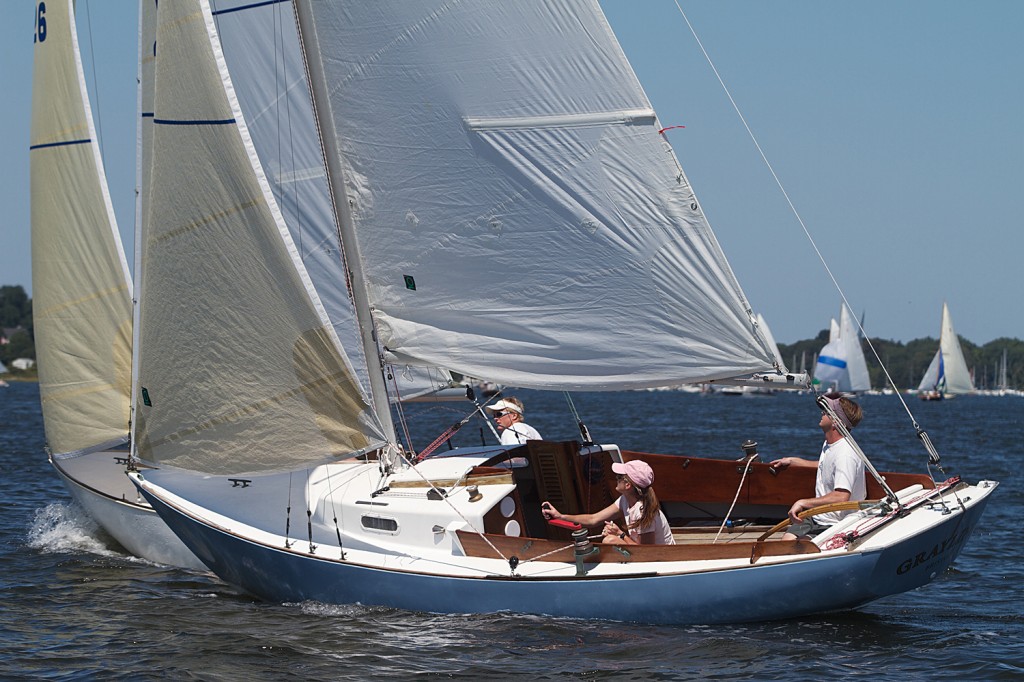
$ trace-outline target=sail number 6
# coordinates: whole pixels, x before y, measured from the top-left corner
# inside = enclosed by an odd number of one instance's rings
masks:
[[[45,13],[46,11],[45,2],[40,2],[37,7],[35,31],[34,36],[34,43],[46,41],[46,22]]]

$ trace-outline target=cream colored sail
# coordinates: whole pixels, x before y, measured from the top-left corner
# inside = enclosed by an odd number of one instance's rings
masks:
[[[41,397],[47,441],[55,456],[69,455],[128,439],[132,323],[130,279],[106,183],[79,54],[73,6],[69,0],[38,3],[35,39],[30,153],[31,172],[33,308]]]
[[[157,21],[153,119],[153,148],[148,211],[141,247],[137,441],[140,458],[210,473],[237,473],[279,470],[313,461],[349,456],[374,448],[387,439],[359,385],[287,229],[248,134],[222,55],[213,17],[206,2],[160,3]]]

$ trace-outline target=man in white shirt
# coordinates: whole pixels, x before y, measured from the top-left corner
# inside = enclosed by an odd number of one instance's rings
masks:
[[[500,444],[505,445],[516,445],[523,444],[528,440],[542,440],[541,436],[537,430],[523,421],[524,417],[524,410],[522,402],[516,397],[507,397],[487,407],[493,414],[500,436]]]
[[[796,500],[788,512],[793,524],[786,538],[808,535],[816,530],[833,525],[850,511],[818,515],[806,521],[799,520],[798,513],[814,507],[849,501],[858,501],[866,499],[866,487],[863,462],[829,415],[823,409],[819,426],[826,437],[818,462],[792,457],[781,458],[770,463],[773,468],[781,470],[791,466],[805,467],[817,466],[815,497]],[[848,398],[825,395],[825,400],[849,432],[862,421],[863,413],[859,405]]]

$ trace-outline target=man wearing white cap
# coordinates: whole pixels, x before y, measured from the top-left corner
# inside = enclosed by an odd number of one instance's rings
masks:
[[[492,412],[500,435],[500,444],[505,445],[516,445],[523,444],[529,440],[542,440],[541,436],[537,430],[523,421],[524,415],[523,403],[518,398],[510,397],[498,401],[486,408]]]
[[[788,512],[793,524],[787,536],[793,537],[804,536],[834,524],[849,512],[833,512],[816,516],[806,521],[799,520],[798,513],[818,506],[849,501],[866,500],[865,465],[826,411],[822,410],[819,426],[826,437],[818,462],[792,457],[787,457],[771,461],[770,466],[780,470],[792,466],[802,467],[817,466],[815,497],[797,500]],[[859,405],[848,398],[826,395],[824,398],[848,432],[858,425],[864,416]]]

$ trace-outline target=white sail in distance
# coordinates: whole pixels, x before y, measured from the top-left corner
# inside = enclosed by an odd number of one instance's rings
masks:
[[[128,440],[132,334],[131,281],[106,182],[79,52],[73,4],[68,0],[37,4],[30,141],[33,309],[41,400],[47,441],[56,458]]]
[[[975,390],[947,305],[944,301],[943,307],[940,336],[940,346],[928,367],[918,387],[918,391],[936,391],[943,394],[954,395],[969,393]]]
[[[818,356],[813,377],[823,390],[830,387],[841,392],[858,393],[870,390],[870,378],[857,329],[852,315],[845,304],[842,304],[837,336],[831,339]]]

